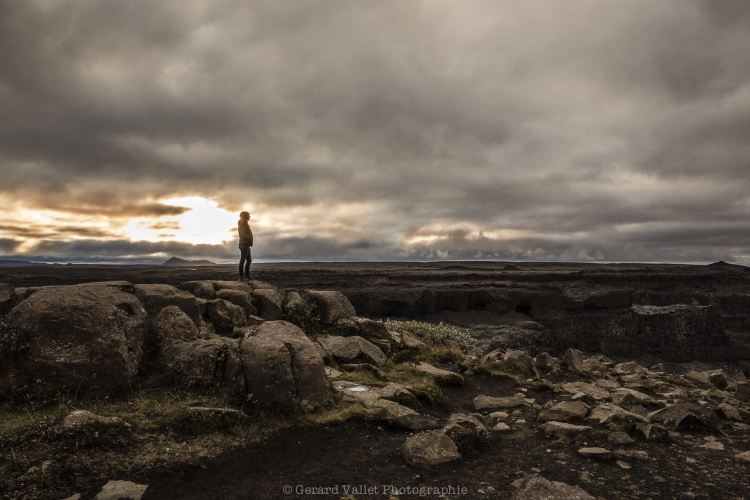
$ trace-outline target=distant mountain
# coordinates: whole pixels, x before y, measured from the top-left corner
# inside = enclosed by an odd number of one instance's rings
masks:
[[[175,267],[186,266],[199,266],[216,265],[215,263],[207,260],[187,260],[176,257],[172,257],[161,265],[166,266],[171,266]]]
[[[0,259],[0,266],[35,266],[48,265],[45,263],[34,262],[21,260],[6,259]]]
[[[705,266],[714,269],[722,269],[742,271],[750,271],[750,268],[740,265],[727,263],[723,261],[719,261]]]

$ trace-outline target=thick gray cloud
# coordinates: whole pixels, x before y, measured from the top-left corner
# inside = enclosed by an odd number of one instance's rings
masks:
[[[180,0],[115,2],[50,0],[0,1],[0,192],[9,206],[25,205],[69,214],[155,218],[186,211],[158,200],[194,194],[215,200],[234,213],[248,204],[277,220],[304,212],[304,227],[260,227],[257,252],[270,259],[366,259],[459,258],[686,261],[728,260],[750,264],[750,8],[744,0],[523,1],[407,2]],[[147,243],[73,224],[58,228],[23,227],[17,214],[2,232],[4,253],[24,255],[113,258],[174,252],[223,259],[234,254],[234,242],[197,247],[178,242]],[[359,207],[347,219],[339,214],[349,206]],[[38,240],[22,246],[31,232]]]

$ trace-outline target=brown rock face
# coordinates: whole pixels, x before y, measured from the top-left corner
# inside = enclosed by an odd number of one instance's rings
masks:
[[[200,325],[202,321],[200,309],[195,297],[190,293],[170,285],[160,284],[139,284],[134,286],[134,293],[145,309],[150,318],[156,317],[159,312],[165,307],[172,305],[179,307],[184,312],[185,312],[196,325]]]
[[[187,342],[175,341],[168,347],[164,349],[164,363],[168,372],[174,377],[176,383],[190,387],[208,387],[224,381],[224,371],[220,358],[220,354],[225,353],[232,344],[236,346],[238,342],[236,339],[215,338],[206,340],[199,339]]]
[[[29,338],[32,344],[10,377],[19,382],[38,379],[52,388],[64,389],[80,387],[103,392],[128,386],[138,373],[147,318],[146,312],[135,296],[106,285],[79,285],[40,288],[11,311],[10,320],[22,334]]]
[[[337,291],[322,291],[308,290],[303,293],[303,297],[311,306],[313,310],[313,314],[321,319],[325,323],[333,324],[340,319],[348,318],[356,316],[356,311],[349,301],[344,295]]]
[[[285,321],[270,321],[253,328],[255,335],[245,338],[240,344],[240,356],[248,386],[246,391],[253,396],[250,400],[260,405],[276,406],[281,409],[295,411],[300,409],[305,410],[329,402],[331,396],[325,374],[325,368],[322,357],[312,341],[297,327]]]

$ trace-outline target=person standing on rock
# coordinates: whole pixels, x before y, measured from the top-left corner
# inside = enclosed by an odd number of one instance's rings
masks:
[[[240,258],[239,267],[239,281],[248,281],[251,261],[251,248],[253,244],[253,235],[249,225],[250,214],[244,210],[239,216],[238,226]]]

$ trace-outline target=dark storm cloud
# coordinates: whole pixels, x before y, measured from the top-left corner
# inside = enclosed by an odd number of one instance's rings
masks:
[[[155,202],[161,197],[196,194],[216,199],[231,212],[250,202],[277,214],[300,206],[318,209],[320,223],[292,236],[266,228],[264,254],[269,258],[329,259],[424,258],[511,258],[623,260],[750,260],[746,222],[750,213],[750,8],[744,0],[497,2],[199,1],[0,1],[0,195],[73,214],[127,217],[178,215],[188,209]],[[99,250],[88,243],[43,242],[48,254],[84,255],[85,251],[133,255],[154,253],[142,243],[104,242]],[[343,202],[372,206],[339,237],[325,215]],[[479,238],[479,231],[533,231],[534,238]],[[427,243],[407,243],[415,233],[436,236]],[[23,228],[5,237],[25,239]]]

